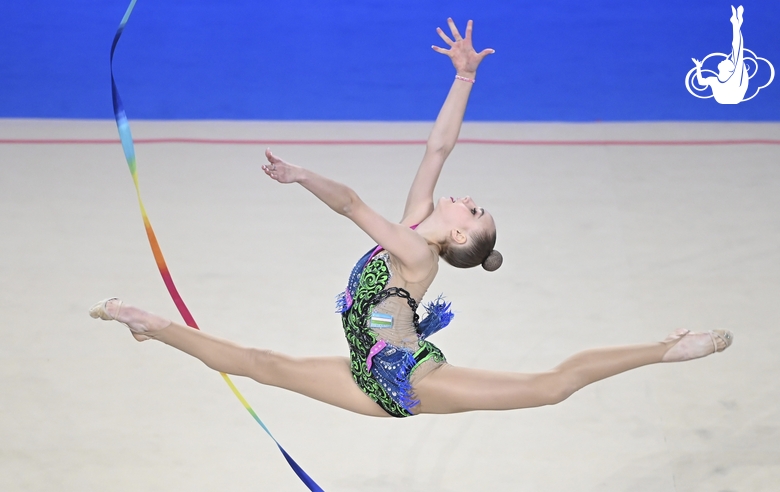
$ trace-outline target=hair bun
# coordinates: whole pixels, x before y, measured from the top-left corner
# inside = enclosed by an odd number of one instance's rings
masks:
[[[503,261],[503,256],[496,250],[492,250],[485,260],[481,263],[484,270],[490,271],[494,271],[498,269],[502,265]]]

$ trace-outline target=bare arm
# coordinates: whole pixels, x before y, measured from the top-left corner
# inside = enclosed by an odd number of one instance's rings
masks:
[[[471,82],[455,79],[430,134],[423,159],[412,184],[407,199],[402,222],[406,226],[421,222],[430,214],[433,208],[433,192],[445,161],[454,147],[458,137],[470,93],[473,86]],[[472,45],[472,33],[473,23],[470,19],[467,25],[465,39],[461,36],[451,17],[448,22],[454,40],[449,38],[439,27],[437,32],[450,49],[445,49],[435,46],[431,47],[436,51],[450,57],[458,76],[474,80],[478,66],[485,56],[495,52],[491,49],[486,49],[477,54]]]
[[[350,219],[379,244],[389,251],[400,261],[402,269],[407,273],[406,278],[414,278],[417,272],[428,273],[432,257],[426,241],[418,234],[403,225],[390,222],[365,204],[354,190],[345,185],[298,166],[286,162],[274,155],[268,148],[265,154],[269,164],[263,166],[264,172],[271,178],[281,183],[298,183],[313,194],[337,213]]]
[[[710,82],[709,81],[710,77],[704,79],[701,72],[702,62],[692,57],[692,59],[696,67],[696,75],[697,83],[702,86],[709,86]]]

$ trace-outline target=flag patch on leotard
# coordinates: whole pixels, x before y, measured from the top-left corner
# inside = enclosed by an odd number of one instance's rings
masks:
[[[375,328],[379,329],[384,328],[391,328],[393,325],[393,319],[392,315],[381,313],[373,312],[370,321],[370,328]]]

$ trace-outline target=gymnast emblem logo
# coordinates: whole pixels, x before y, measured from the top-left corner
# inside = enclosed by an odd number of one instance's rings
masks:
[[[712,97],[720,104],[737,104],[754,98],[760,90],[768,86],[774,78],[774,66],[766,59],[758,56],[752,51],[744,47],[744,42],[741,30],[744,9],[742,5],[736,9],[732,6],[732,15],[730,19],[732,26],[732,52],[728,55],[721,53],[710,53],[702,61],[692,58],[695,65],[686,75],[685,84],[688,91],[695,97],[704,99]],[[704,67],[709,59],[712,59],[711,66],[720,59],[717,65],[717,71]],[[762,75],[752,83],[749,82],[761,71]],[[765,65],[766,69],[759,70],[759,65]],[[748,95],[749,84],[753,88]],[[713,76],[702,76],[708,74]],[[707,91],[708,87],[712,90]]]

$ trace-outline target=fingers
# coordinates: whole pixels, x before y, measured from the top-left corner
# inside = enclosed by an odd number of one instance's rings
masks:
[[[269,147],[265,150],[265,155],[270,165],[263,165],[262,168],[266,175],[276,180],[277,179],[276,170],[276,164],[281,162],[281,159],[273,155]]]
[[[469,50],[473,53],[472,41],[473,21],[469,20],[466,27],[466,37],[463,38],[457,28],[452,18],[448,18],[447,21],[451,31],[454,40],[449,37],[442,29],[437,27],[436,30],[441,39],[452,49],[446,49],[433,45],[432,49],[438,53],[445,54],[451,57],[455,56],[459,53],[468,55]],[[492,49],[486,49],[476,54],[479,60],[481,60],[488,55],[496,52]]]
[[[273,179],[277,179],[276,172],[276,168],[275,170],[274,165],[264,165],[263,164],[262,169],[266,175]]]
[[[483,50],[479,53],[478,54],[479,59],[482,60],[485,56],[496,53],[495,52],[495,50],[493,49],[488,48]]]
[[[455,43],[443,32],[444,31],[440,28],[438,26],[436,30],[438,34],[442,39],[448,46],[451,46]]]
[[[456,41],[463,39],[458,30],[452,18],[448,18],[447,21],[453,36]]]
[[[263,171],[264,171],[266,175],[275,180],[276,180],[276,175],[269,170],[266,166],[263,166]]]
[[[282,162],[282,159],[272,154],[270,148],[266,148],[265,155],[269,163],[273,164]]]

